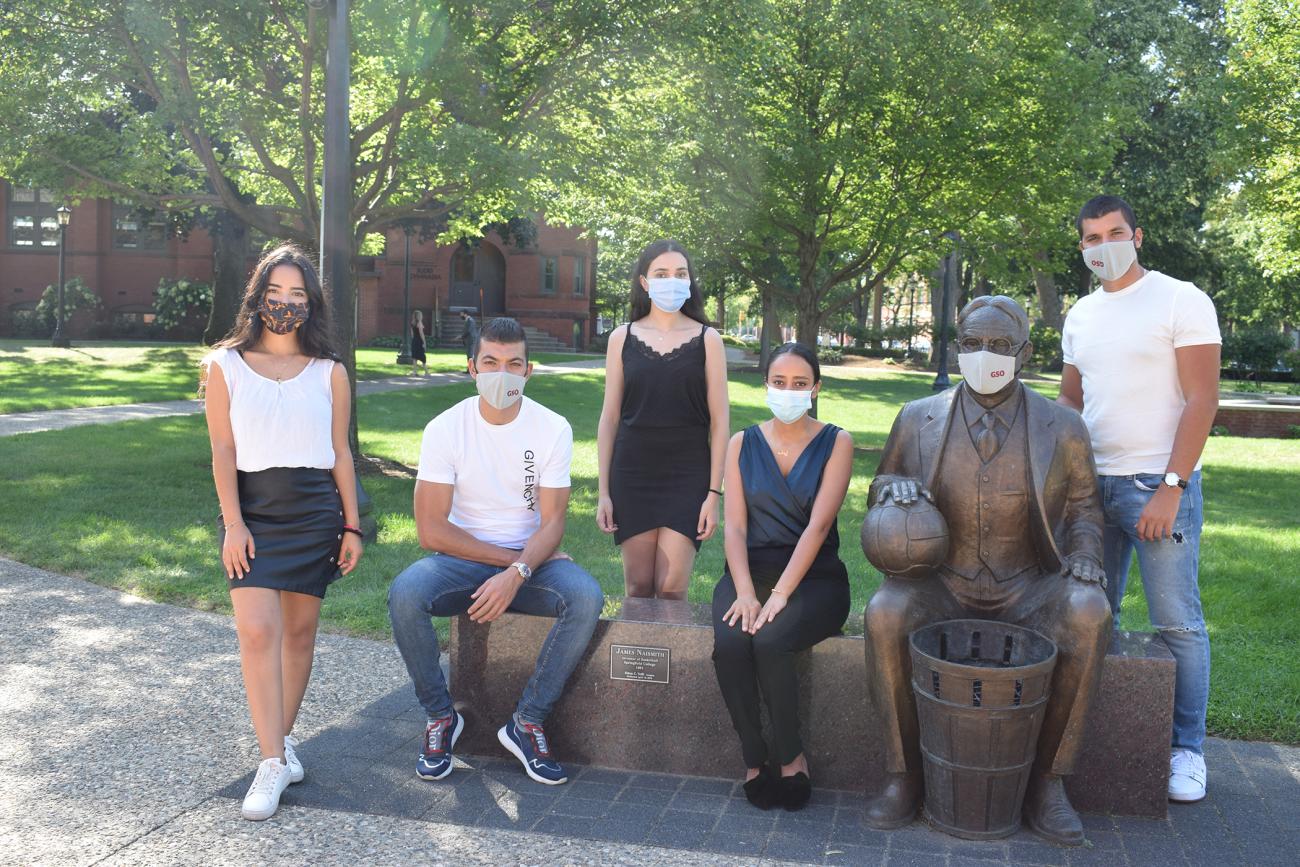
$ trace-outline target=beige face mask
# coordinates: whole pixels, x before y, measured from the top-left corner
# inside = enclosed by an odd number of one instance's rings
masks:
[[[1125,274],[1136,260],[1136,248],[1134,240],[1106,242],[1083,250],[1082,254],[1085,265],[1102,280],[1108,282],[1115,281]]]

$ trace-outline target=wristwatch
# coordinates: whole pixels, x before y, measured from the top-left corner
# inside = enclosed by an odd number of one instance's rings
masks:
[[[518,561],[511,564],[519,573],[525,581],[531,579],[532,571],[530,567],[523,561]]]
[[[1167,472],[1163,478],[1164,484],[1171,487],[1177,487],[1183,489],[1187,488],[1188,482],[1180,477],[1175,472]]]

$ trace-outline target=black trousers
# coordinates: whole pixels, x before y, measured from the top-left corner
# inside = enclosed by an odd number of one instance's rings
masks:
[[[841,631],[849,613],[850,593],[845,567],[835,554],[819,557],[791,596],[785,609],[753,635],[743,632],[739,620],[731,627],[721,619],[736,599],[735,586],[728,570],[716,585],[712,603],[714,635],[713,663],[723,697],[740,741],[746,767],[760,767],[768,760],[769,751],[763,736],[760,711],[760,694],[765,703],[771,725],[776,764],[786,765],[802,753],[795,654]],[[789,556],[789,548],[781,559],[750,551],[751,571],[759,601],[765,603]]]

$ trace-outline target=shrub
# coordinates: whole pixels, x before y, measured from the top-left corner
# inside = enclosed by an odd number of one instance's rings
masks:
[[[373,338],[367,345],[370,347],[377,348],[400,349],[402,345],[402,337],[394,335],[384,335]]]
[[[1258,377],[1274,369],[1283,355],[1289,348],[1289,340],[1281,331],[1265,326],[1253,326],[1239,329],[1225,337],[1223,345],[1223,357],[1229,364],[1252,372]]]
[[[818,350],[817,356],[818,360],[821,365],[839,365],[843,363],[843,353],[840,349],[831,347],[823,347]]]
[[[1210,436],[1226,436],[1230,435],[1230,431],[1226,426],[1220,425],[1214,425],[1210,431]]]
[[[85,309],[97,312],[101,306],[101,301],[98,295],[86,285],[81,277],[74,277],[64,283],[64,325],[76,309]],[[36,308],[36,318],[46,326],[46,333],[52,333],[56,324],[58,305],[58,288],[55,284],[46,287]]]
[[[1063,368],[1062,348],[1061,346],[1062,336],[1060,331],[1044,323],[1035,323],[1030,330],[1030,336],[1033,346],[1031,358],[1031,363],[1044,370],[1058,372]]]
[[[744,349],[748,346],[745,342],[738,337],[728,334],[723,334],[721,335],[724,345],[736,347]]]
[[[155,293],[155,322],[161,330],[170,330],[190,326],[201,326],[212,306],[212,286],[207,283],[182,279],[172,281],[162,278]]]
[[[1300,439],[1300,425],[1291,424],[1293,425],[1288,425],[1286,438]]]

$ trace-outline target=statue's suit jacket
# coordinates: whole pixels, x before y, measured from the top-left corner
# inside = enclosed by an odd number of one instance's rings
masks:
[[[1060,573],[1068,556],[1082,553],[1101,565],[1103,516],[1099,499],[1097,478],[1089,434],[1078,412],[1047,399],[1017,381],[1022,393],[1028,437],[1029,476],[1032,480],[1031,532],[1044,574]],[[962,383],[943,392],[906,404],[895,419],[869,492],[869,505],[874,504],[880,487],[900,478],[917,479],[932,491],[943,463],[943,447],[954,415],[961,419],[960,409],[953,411]]]

